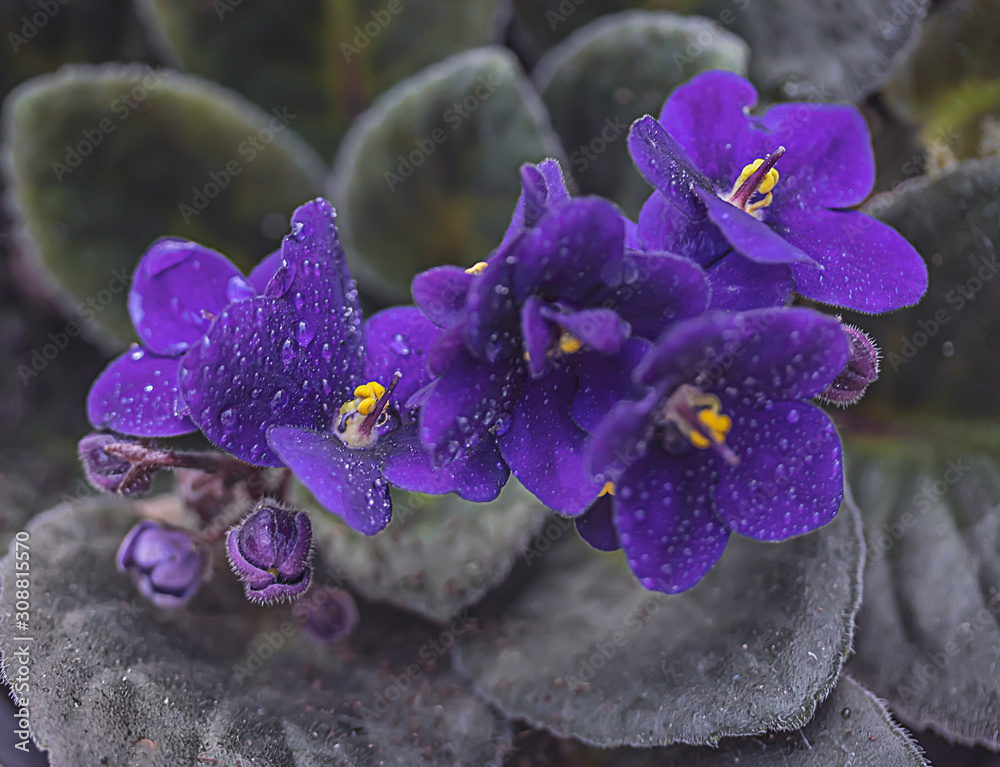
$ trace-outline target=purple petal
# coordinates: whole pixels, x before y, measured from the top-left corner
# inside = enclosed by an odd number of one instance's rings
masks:
[[[423,443],[430,448],[437,457],[453,457],[472,440],[494,425],[503,416],[511,412],[525,378],[524,363],[519,359],[502,359],[493,365],[474,358],[467,350],[461,349],[446,373],[436,381],[422,404],[420,412],[420,436]]]
[[[868,313],[879,313],[914,304],[926,293],[928,282],[926,265],[916,250],[894,229],[860,212],[814,210],[785,212],[781,221],[782,229],[788,241],[814,258],[823,270],[801,265],[793,265],[797,293],[821,302]]]
[[[655,447],[648,455],[631,466],[616,484],[615,516],[622,546],[632,571],[646,588],[667,593],[683,592],[697,584],[719,559],[728,541],[729,531],[715,513],[713,496],[714,472],[711,457],[691,451],[680,455],[668,455]]]
[[[442,332],[415,307],[396,307],[376,313],[365,322],[364,333],[366,354],[364,381],[377,381],[386,386],[397,371],[403,374],[393,396],[395,403],[406,403],[412,395],[431,381],[431,376],[427,368],[427,352]]]
[[[469,501],[484,502],[495,499],[507,481],[510,473],[502,458],[494,437],[488,434],[483,436],[477,444],[443,467],[437,466],[430,453],[419,440],[415,425],[407,424],[400,429],[382,438],[387,443],[385,464],[382,469],[382,477],[391,484],[408,491],[440,495],[452,492]]]
[[[267,447],[266,432],[272,425],[319,429],[328,428],[340,403],[352,398],[353,389],[364,380],[360,305],[333,222],[333,209],[322,199],[300,207],[293,216],[293,233],[283,241],[283,263],[266,289],[269,295],[231,304],[218,318],[205,338],[183,358],[180,376],[181,391],[195,422],[210,441],[248,463],[266,466],[281,465]]]
[[[510,244],[519,233],[535,226],[542,214],[550,207],[569,198],[569,194],[561,168],[557,161],[549,158],[536,165],[525,164],[521,166],[522,191],[510,224],[500,246],[501,251]]]
[[[207,331],[214,316],[220,313],[232,298],[230,291],[231,280],[239,287],[247,286],[246,280],[235,266],[221,254],[192,242],[173,239],[156,242],[139,261],[128,298],[129,311],[141,342],[156,354],[179,355],[200,339]]]
[[[283,257],[281,249],[279,249],[270,254],[263,259],[256,265],[248,276],[248,280],[258,294],[263,294],[268,284],[282,263]]]
[[[637,367],[636,375],[647,384],[657,383],[669,391],[682,381],[692,382],[703,390],[716,392],[721,397],[746,406],[764,406],[772,400],[809,399],[823,390],[847,364],[850,352],[848,341],[836,319],[806,308],[778,308],[735,314],[716,312],[677,325],[666,333]]]
[[[660,123],[684,150],[692,162],[723,191],[729,191],[743,167],[762,155],[748,156],[755,151],[751,119],[746,111],[757,103],[757,94],[752,84],[734,73],[714,69],[700,74],[673,91],[665,103],[660,116]]]
[[[633,382],[632,371],[652,345],[642,339],[630,338],[616,355],[610,356],[585,352],[572,356],[572,362],[579,374],[580,384],[572,404],[573,419],[584,430],[593,431],[616,403],[628,397],[641,397],[644,391]]]
[[[704,271],[688,259],[664,253],[645,253],[627,252],[623,260],[621,273],[612,288],[602,293],[592,302],[613,310],[631,325],[631,334],[652,340],[656,338],[670,322],[699,315],[707,307],[709,296],[708,282]]]
[[[383,529],[390,521],[392,508],[388,484],[381,476],[380,466],[385,452],[377,447],[367,450],[357,450],[346,447],[334,434],[287,427],[276,427],[268,432],[268,442],[280,458],[326,509],[339,516],[353,529],[366,535],[372,535]]]
[[[728,444],[740,458],[740,464],[734,468],[724,465],[715,494],[719,516],[733,531],[758,540],[781,540],[811,531],[830,522],[837,513],[844,494],[841,442],[829,417],[812,405],[800,402],[780,402],[768,411],[741,409],[732,411],[733,427],[727,438]]]
[[[562,514],[575,515],[582,513],[600,493],[604,482],[593,480],[586,462],[585,448],[589,435],[577,426],[570,415],[570,407],[577,385],[575,371],[568,367],[553,371],[543,379],[525,384],[516,406],[510,427],[498,440],[501,452],[515,477],[545,505]]]
[[[734,252],[725,256],[706,270],[711,290],[711,308],[733,311],[743,311],[785,305],[793,294],[794,286],[791,268],[783,264],[762,264],[751,261]]]
[[[97,429],[108,429],[133,436],[154,437],[169,437],[196,431],[198,427],[185,415],[186,407],[180,395],[178,382],[179,358],[158,356],[140,347],[135,347],[111,362],[94,382],[89,392],[87,402],[88,418]]]
[[[586,309],[571,313],[561,313],[543,306],[541,312],[543,316],[555,323],[578,339],[585,348],[606,355],[615,354],[621,349],[630,332],[630,326],[615,311],[606,308]]]
[[[467,295],[464,332],[466,343],[473,354],[492,363],[501,357],[520,353],[520,339],[518,329],[520,318],[514,295],[511,289],[516,261],[493,257],[484,271],[474,277]]]
[[[776,165],[781,178],[774,191],[776,205],[786,197],[796,197],[811,207],[843,208],[861,204],[872,190],[875,179],[874,153],[867,125],[860,112],[853,106],[812,103],[787,103],[771,107],[759,120],[769,132],[761,141],[760,153],[747,159],[744,164],[764,156],[779,146],[786,147],[786,152]],[[740,165],[733,177],[733,181],[744,165]]]
[[[757,263],[774,264],[805,263],[815,267],[815,260],[784,238],[762,221],[712,194],[698,189],[697,193],[707,207],[709,218],[716,224],[735,250],[748,259]]]
[[[694,163],[682,147],[653,117],[647,115],[636,120],[631,127],[628,136],[628,145],[633,161],[644,178],[689,219],[698,220],[705,217],[704,207],[693,193],[697,189],[703,189],[714,195],[714,185]]]
[[[614,508],[614,496],[610,494],[604,494],[596,499],[587,511],[574,519],[578,534],[593,548],[606,552],[615,551],[621,548],[618,532],[615,526],[613,514]]]
[[[521,299],[531,294],[537,294],[552,300],[580,301],[586,299],[602,282],[604,275],[615,270],[624,250],[624,223],[612,204],[598,198],[581,198],[571,200],[548,211],[536,228],[527,233],[518,250],[519,258],[514,275],[514,291]]]
[[[557,340],[558,334],[555,327],[544,318],[542,311],[545,307],[544,301],[536,296],[530,296],[522,303],[521,314],[521,331],[528,372],[533,380],[541,377],[552,368],[547,355]]]
[[[465,343],[465,324],[460,322],[452,325],[442,330],[431,347],[427,357],[427,367],[432,375],[438,377],[446,373],[456,361],[469,353]]]
[[[592,475],[613,480],[648,452],[651,433],[650,415],[665,393],[656,389],[648,391],[642,399],[637,401],[625,400],[617,402],[593,432],[588,455],[589,466]]]
[[[457,266],[439,266],[416,275],[413,280],[411,290],[415,302],[432,323],[444,327],[459,319],[464,310],[468,290],[474,276]]]
[[[717,226],[707,217],[695,221],[690,219],[658,192],[654,192],[641,209],[638,221],[638,234],[642,242],[642,249],[651,252],[667,252],[687,258],[703,266],[711,264],[732,248]]]

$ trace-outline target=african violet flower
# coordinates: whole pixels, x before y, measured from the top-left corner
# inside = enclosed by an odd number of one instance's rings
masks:
[[[291,232],[282,243],[280,265],[262,294],[230,304],[217,316],[202,341],[191,348],[182,361],[179,376],[181,394],[189,407],[191,419],[215,445],[249,463],[265,466],[288,465],[326,508],[342,516],[351,527],[370,535],[382,529],[391,517],[390,483],[412,491],[435,493],[455,492],[471,500],[483,501],[495,498],[509,474],[492,439],[483,439],[447,471],[436,471],[417,437],[415,421],[409,410],[400,411],[401,403],[428,380],[422,349],[436,338],[437,330],[413,308],[392,309],[372,317],[364,327],[357,291],[334,225],[334,209],[320,198],[295,210]]]
[[[625,252],[623,219],[611,204],[596,198],[569,199],[558,193],[535,198],[543,209],[533,223],[525,216],[526,228],[507,238],[490,259],[464,272],[456,267],[440,267],[416,276],[413,289],[415,298],[431,320],[445,327],[429,354],[427,363],[437,380],[419,394],[421,439],[445,460],[468,442],[495,429],[503,456],[519,481],[551,508],[567,514],[580,514],[600,493],[603,485],[592,480],[582,457],[588,432],[613,403],[631,391],[630,371],[651,340],[672,320],[698,315],[707,305],[707,288],[702,271],[687,260],[668,255]]]
[[[118,571],[131,574],[139,590],[158,607],[168,608],[182,606],[193,596],[208,570],[208,559],[204,551],[197,547],[191,534],[178,530],[167,530],[151,520],[143,520],[131,529],[119,547],[116,560]]]
[[[694,586],[717,561],[733,531],[758,540],[780,540],[807,532],[828,523],[837,513],[843,494],[841,443],[830,418],[807,401],[821,392],[842,370],[849,359],[848,341],[837,320],[802,308],[779,308],[742,313],[712,312],[670,327],[635,369],[636,380],[649,388],[644,398],[617,403],[593,434],[592,461],[594,472],[614,481],[614,523],[631,568],[645,587],[674,594]]]
[[[664,105],[659,121],[648,115],[634,122],[628,138],[631,154],[642,175],[657,188],[639,214],[638,237],[646,248],[686,255],[706,267],[713,290],[713,307],[744,309],[784,304],[792,291],[824,303],[872,313],[883,312],[915,303],[927,289],[927,270],[918,253],[894,230],[859,212],[843,210],[861,203],[874,187],[874,156],[866,125],[858,110],[850,106],[792,103],[773,106],[760,117],[747,112],[758,96],[749,81],[727,71],[704,72],[674,91]]]
[[[296,598],[308,588],[312,579],[312,569],[309,563],[312,539],[312,528],[308,515],[300,511],[288,511],[263,500],[255,511],[227,534],[226,543],[227,553],[232,569],[243,583],[248,600],[260,604],[270,603],[277,599]]]
[[[225,257],[196,243],[177,239],[163,239],[154,244],[140,260],[131,285],[128,302],[130,315],[141,342],[110,363],[95,381],[88,395],[88,416],[93,426],[135,436],[175,436],[197,430],[178,391],[178,372],[183,355],[203,338],[213,319],[231,302],[244,300],[263,290],[277,266],[274,254],[265,259],[246,277]]]

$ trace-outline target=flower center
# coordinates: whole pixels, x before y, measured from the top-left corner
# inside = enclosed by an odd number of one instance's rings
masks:
[[[706,394],[691,384],[683,384],[668,397],[659,415],[659,422],[664,425],[671,424],[688,443],[700,450],[711,448],[731,466],[739,465],[739,457],[725,444],[725,440],[732,427],[732,419],[722,411],[721,401],[714,394]],[[669,441],[675,437],[675,433],[668,432],[665,439]]]
[[[566,355],[574,354],[582,349],[583,345],[581,341],[568,331],[564,331],[559,339],[558,346],[559,352]]]
[[[390,398],[402,375],[397,371],[387,388],[374,381],[356,387],[354,391],[354,399],[347,401],[341,406],[337,423],[334,432],[349,448],[371,448],[377,441],[381,433],[378,429],[386,426],[389,420],[388,406]]]
[[[780,173],[773,167],[786,150],[782,145],[775,150],[764,158],[760,158],[745,166],[736,180],[727,201],[744,211],[750,213],[770,205],[773,201],[772,190],[778,182]],[[758,195],[763,195],[762,199],[750,200]]]

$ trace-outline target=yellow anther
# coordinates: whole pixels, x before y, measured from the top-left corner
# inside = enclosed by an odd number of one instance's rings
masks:
[[[698,420],[706,427],[710,434],[711,440],[695,430],[688,436],[692,444],[699,449],[706,449],[712,444],[722,444],[732,427],[732,419],[727,415],[711,408],[699,411],[697,415]]]
[[[568,332],[564,332],[559,339],[559,350],[564,354],[572,354],[578,352],[583,346],[582,342],[577,338]]]
[[[764,199],[747,206],[746,210],[751,213],[756,210],[770,205],[774,201],[771,191],[779,181],[779,174],[776,168],[771,168],[757,187],[756,192],[765,195]],[[743,184],[764,162],[764,158],[759,158],[744,167],[734,184],[731,197]]]
[[[273,576],[278,577],[280,573],[278,567],[274,566],[267,568],[267,572]]]
[[[372,382],[357,386],[354,391],[354,399],[344,403],[339,410],[342,415],[351,411],[355,411],[363,415],[368,415],[372,410],[385,392],[385,388],[377,382]]]
[[[486,269],[488,265],[486,261],[481,261],[466,269],[465,268],[465,273],[472,275],[479,275]]]
[[[607,495],[615,496],[615,488],[613,482],[607,481],[603,487],[601,493],[600,491],[599,497]]]

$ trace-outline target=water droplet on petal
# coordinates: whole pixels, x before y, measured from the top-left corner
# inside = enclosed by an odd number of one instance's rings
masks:
[[[304,347],[308,345],[313,340],[316,331],[314,327],[301,320],[298,324],[296,331],[296,337],[300,345]]]
[[[291,339],[287,339],[282,346],[280,350],[280,357],[283,364],[286,368],[291,363],[295,355],[294,343]]]
[[[288,392],[284,389],[277,389],[274,393],[271,399],[270,404],[272,414],[276,416],[280,414],[288,405],[290,398]]]
[[[788,422],[794,424],[799,422],[800,418],[800,414],[798,410],[793,409],[788,412],[786,417]]]

